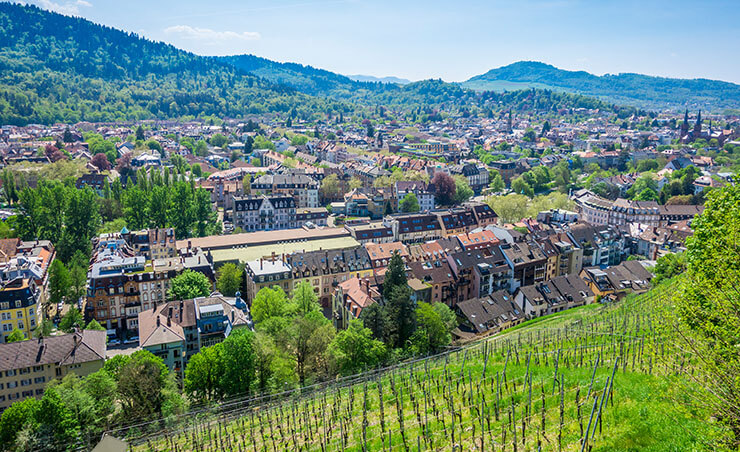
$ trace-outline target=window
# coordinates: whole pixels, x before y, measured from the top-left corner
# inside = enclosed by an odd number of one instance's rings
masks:
[[[16,388],[18,385],[17,381],[11,381],[10,383],[9,381],[7,385],[8,389]]]
[[[23,311],[17,311],[17,318],[21,319],[22,317],[23,319]]]

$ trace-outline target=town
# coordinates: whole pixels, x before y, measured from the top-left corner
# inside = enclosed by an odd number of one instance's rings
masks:
[[[222,0],[208,6],[184,0],[176,8],[68,0],[0,2],[0,451],[175,451],[572,450],[731,451],[740,448],[739,354],[740,96],[732,59],[710,65],[716,55],[732,53],[730,15],[713,17],[715,31],[687,19],[695,7],[683,3],[674,15],[648,10],[649,26],[618,8],[584,2],[529,5],[397,5],[380,15],[365,2],[248,5]],[[601,31],[620,22],[619,38]],[[684,53],[692,52],[697,64],[687,65]]]
[[[590,303],[605,303],[648,290],[657,262],[684,250],[694,216],[702,213],[705,193],[731,182],[740,148],[736,118],[667,115],[620,119],[597,111],[582,111],[588,119],[577,123],[541,121],[507,114],[498,119],[455,118],[423,124],[380,123],[316,125],[284,120],[219,121],[218,125],[161,121],[122,125],[84,123],[52,126],[2,126],[4,222],[2,277],[2,356],[49,354],[34,366],[14,358],[4,375],[22,375],[29,367],[39,368],[40,378],[7,378],[0,400],[3,409],[20,399],[41,394],[47,381],[73,371],[84,376],[100,368],[108,356],[144,349],[160,357],[182,382],[190,357],[223,340],[237,328],[255,329],[251,308],[262,291],[278,290],[286,298],[307,283],[326,318],[340,332],[384,300],[384,280],[394,255],[401,258],[410,302],[446,305],[452,320],[438,348],[502,331],[524,321]],[[98,211],[96,224],[74,238],[84,257],[66,250],[63,240],[37,240],[48,231],[40,218],[25,223],[45,207],[44,190],[58,191],[53,182],[78,192],[95,193],[88,208]],[[208,289],[185,300],[174,296],[173,284],[193,271],[204,276]],[[178,182],[195,191],[193,207],[180,204]],[[64,360],[75,347],[86,346],[85,362]],[[43,343],[32,340],[40,330],[49,336]],[[190,210],[190,220],[178,218],[180,210]],[[206,206],[199,202],[199,193],[208,193]]]

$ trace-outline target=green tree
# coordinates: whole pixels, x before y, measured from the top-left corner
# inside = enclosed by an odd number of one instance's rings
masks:
[[[330,321],[318,310],[312,310],[305,315],[299,315],[294,318],[290,327],[284,330],[282,340],[285,345],[285,349],[294,362],[300,385],[305,385],[308,376],[312,374],[329,374],[329,364],[326,355],[327,348],[334,336],[334,329]]]
[[[469,200],[474,194],[474,193],[468,182],[467,178],[461,175],[457,175],[454,179],[456,188],[454,198],[455,203],[460,204],[465,202]]]
[[[257,294],[252,302],[251,313],[255,322],[259,323],[274,317],[280,317],[284,315],[288,312],[288,307],[287,298],[284,291],[279,286],[273,286],[273,288],[263,287]]]
[[[324,199],[336,199],[341,194],[339,185],[338,176],[335,174],[330,174],[324,178],[321,183],[320,192]]]
[[[534,190],[532,186],[525,180],[523,176],[515,178],[511,183],[511,190],[516,194],[526,195],[530,198],[534,196]]]
[[[223,135],[219,133],[216,133],[218,134],[214,134],[209,140],[209,143],[213,146],[218,147],[222,147],[228,143],[228,139]]]
[[[437,311],[429,303],[420,303],[415,311],[416,315],[417,326],[411,338],[411,342],[414,349],[418,354],[426,354],[433,353],[440,350],[451,342],[451,337],[447,327]]]
[[[350,190],[354,190],[358,188],[362,188],[363,187],[363,183],[359,178],[355,177],[353,177],[349,182],[349,186]]]
[[[169,300],[183,300],[206,296],[210,295],[212,288],[212,282],[202,273],[190,270],[186,270],[171,280],[171,285],[168,294]]]
[[[489,173],[489,188],[494,192],[501,192],[505,190],[505,184],[500,174],[497,170],[490,170]]]
[[[122,410],[126,415],[127,419],[147,419],[167,413],[165,408],[173,406],[176,402],[167,399],[179,397],[174,390],[176,384],[170,375],[168,370],[162,359],[145,350],[140,350],[133,353],[128,361],[120,369],[117,383],[119,400],[122,406]]]
[[[136,137],[135,137],[137,141],[142,141],[146,138],[145,137],[144,131],[141,125],[139,125],[136,130]]]
[[[399,252],[394,252],[390,259],[388,267],[387,267],[383,284],[383,296],[386,300],[390,299],[393,289],[398,286],[403,287],[407,287],[407,279],[404,261]]]
[[[390,341],[397,347],[404,348],[408,345],[408,341],[416,329],[416,313],[414,307],[414,303],[411,299],[411,289],[407,286],[397,285],[392,288],[386,307],[390,321],[389,323],[388,334]]]
[[[366,327],[371,330],[373,337],[379,340],[384,340],[389,336],[388,327],[390,323],[387,312],[381,304],[377,303],[373,303],[369,306],[364,308],[360,314],[360,318]]]
[[[82,313],[75,307],[70,307],[66,314],[62,317],[59,326],[61,330],[68,333],[72,332],[76,328],[82,328],[84,325],[84,319]]]
[[[84,329],[89,330],[106,331],[107,330],[94,319],[91,319],[87,324]]]
[[[354,319],[350,321],[348,328],[338,333],[329,345],[328,352],[334,368],[342,375],[351,375],[359,373],[365,370],[374,368],[381,364],[385,358],[386,352],[385,345],[380,341],[373,338],[373,332],[369,329],[364,327],[361,320]]]
[[[197,353],[191,357],[185,370],[184,385],[185,393],[195,400],[200,401],[206,401],[219,399],[223,396],[222,387],[222,381],[224,377],[224,362],[223,355],[224,347],[222,342],[209,347],[204,347]]]
[[[60,259],[55,259],[52,263],[51,267],[49,271],[48,302],[51,305],[55,306],[60,303],[64,302],[69,292],[71,282],[69,273],[66,267]]]
[[[233,330],[223,343],[223,349],[221,353],[223,362],[224,374],[221,382],[222,390],[226,396],[233,396],[249,392],[252,388],[256,381],[256,356],[253,344],[254,338],[254,333],[245,328],[238,328]]]
[[[200,140],[195,144],[194,153],[198,156],[203,157],[207,156],[208,150],[208,146],[206,142],[202,140]]]
[[[74,444],[79,435],[80,426],[76,421],[75,415],[65,404],[56,388],[52,387],[48,387],[44,392],[37,415],[39,429],[44,435],[42,442],[47,443],[52,442]]]
[[[400,207],[402,212],[407,213],[420,212],[420,207],[418,199],[414,193],[408,193],[403,199]]]
[[[0,418],[0,443],[8,447],[15,443],[16,435],[27,426],[31,426],[31,430],[37,430],[38,423],[36,419],[41,408],[41,402],[37,399],[31,397],[15,402],[3,412]]]
[[[292,301],[293,305],[297,307],[297,314],[304,316],[312,312],[321,310],[318,302],[318,298],[313,287],[310,283],[303,281],[294,289]]]
[[[703,213],[692,221],[693,236],[688,238],[686,256],[687,270],[682,289],[674,298],[676,309],[676,320],[682,331],[678,337],[684,341],[683,346],[697,356],[701,356],[700,364],[703,377],[692,380],[703,385],[707,395],[705,400],[716,412],[716,418],[727,425],[733,434],[732,449],[740,445],[740,381],[737,377],[737,371],[740,367],[740,355],[737,350],[740,345],[740,309],[740,292],[736,289],[740,279],[740,251],[737,245],[738,230],[740,232],[740,185],[727,184],[722,188],[709,193]]]
[[[16,328],[14,328],[10,334],[6,337],[6,343],[10,343],[23,341],[26,340],[25,334]]]
[[[220,267],[217,273],[217,281],[216,285],[219,291],[224,295],[232,298],[240,288],[243,277],[243,271],[241,267],[233,263],[226,263]]]

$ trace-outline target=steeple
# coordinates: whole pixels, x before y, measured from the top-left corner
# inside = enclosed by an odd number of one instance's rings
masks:
[[[688,124],[689,118],[688,109],[686,109],[684,118],[683,123],[681,123],[680,129],[681,133],[681,137],[683,137],[687,135],[689,127],[689,122]]]
[[[700,133],[701,135],[702,127],[701,110],[699,110],[696,122],[694,126],[693,133],[694,131],[694,138],[699,138]]]

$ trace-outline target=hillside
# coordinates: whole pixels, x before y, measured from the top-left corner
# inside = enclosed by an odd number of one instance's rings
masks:
[[[293,108],[313,112],[328,111],[339,108],[333,102],[303,94],[285,86],[278,85],[212,59],[198,56],[163,43],[150,41],[133,34],[95,24],[84,19],[65,16],[30,6],[0,3],[0,122],[5,124],[131,120],[148,118],[187,117],[214,115],[235,117],[250,113],[281,112]]]
[[[581,442],[587,438],[586,450],[609,451],[647,450],[656,451],[689,450],[716,450],[715,442],[722,433],[716,425],[703,421],[709,417],[703,406],[691,402],[697,394],[690,384],[691,355],[675,349],[670,335],[661,327],[676,284],[671,281],[648,294],[614,306],[591,305],[536,320],[460,350],[392,368],[278,395],[230,400],[214,407],[203,407],[178,418],[156,421],[112,430],[108,433],[128,440],[135,450],[270,450],[274,449],[317,450],[498,450],[505,446],[505,450],[583,450]]]
[[[531,88],[550,89],[598,97],[611,102],[654,108],[703,108],[713,110],[728,108],[738,108],[740,104],[740,85],[719,81],[703,79],[681,79],[658,77],[629,73],[598,76],[582,71],[567,71],[539,62],[523,61],[489,71],[484,74],[473,77],[462,84],[465,87],[478,90],[490,90],[499,91]]]

